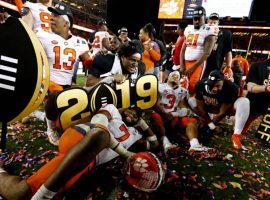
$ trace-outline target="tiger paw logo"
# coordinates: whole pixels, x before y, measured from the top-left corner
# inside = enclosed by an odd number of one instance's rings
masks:
[[[133,168],[134,166],[134,170],[139,172],[144,173],[148,171],[146,168],[150,165],[147,164],[147,160],[145,159],[143,159],[139,157],[139,158],[136,159]]]

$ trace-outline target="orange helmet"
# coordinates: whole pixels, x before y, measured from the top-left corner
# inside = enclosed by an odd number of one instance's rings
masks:
[[[129,159],[129,160],[125,169],[125,177],[128,183],[133,186],[133,187],[146,192],[151,192],[156,190],[160,186],[164,179],[165,173],[161,162],[153,153],[149,152],[140,152],[135,154]]]

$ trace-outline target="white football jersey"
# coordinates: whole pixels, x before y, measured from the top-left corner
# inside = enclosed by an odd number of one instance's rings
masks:
[[[92,51],[93,49],[92,55],[94,55],[101,50],[107,50],[103,47],[102,42],[104,38],[109,38],[109,33],[105,31],[99,31],[95,33],[95,37],[92,45]]]
[[[206,24],[200,27],[200,29],[195,29],[194,26],[188,26],[185,30],[184,32],[186,45],[185,58],[185,60],[191,61],[198,60],[202,55],[204,51],[204,46],[205,40],[208,36],[212,35],[217,36],[218,34],[218,30],[216,26],[210,26]]]
[[[41,29],[44,31],[50,31],[51,29],[50,21],[51,17],[51,12],[49,12],[48,7],[40,3],[34,3],[27,1],[24,5],[23,7],[25,7],[29,8],[31,13],[33,17],[33,27],[31,27],[33,31],[39,30]]]
[[[89,47],[87,42],[86,39],[83,38],[78,36],[72,36],[76,38],[76,50],[78,54],[79,55],[80,55],[85,52],[88,51],[89,51]]]
[[[175,89],[174,89],[171,87],[166,83],[161,83],[163,84],[159,84],[159,99],[158,104],[162,109],[163,111],[167,113],[171,112],[176,111],[177,108],[180,101],[182,101],[188,95],[188,91],[185,88],[179,87]]]
[[[37,31],[37,36],[41,43],[46,53],[49,62],[50,70],[50,80],[60,85],[71,85],[72,79],[72,77],[74,70],[73,66],[75,61],[78,56],[78,54],[76,51],[76,37],[70,36],[72,37],[67,40],[56,34],[48,32],[40,31],[38,33]]]
[[[109,122],[108,128],[111,135],[127,149],[132,145],[138,140],[142,138],[142,135],[133,127],[127,127],[125,123],[122,121],[122,117],[121,115],[115,106],[111,104],[108,104],[103,108],[99,110],[104,110],[110,113],[111,117],[111,119]],[[116,152],[111,149],[104,149],[104,150],[100,152],[96,158],[96,164],[99,165],[105,163],[119,155]]]

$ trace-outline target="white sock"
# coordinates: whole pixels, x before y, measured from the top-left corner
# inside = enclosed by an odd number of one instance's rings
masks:
[[[55,122],[50,120],[46,118],[47,127],[47,131],[51,131],[52,132],[55,128],[56,124],[55,126]]]
[[[197,138],[193,138],[189,141],[190,143],[191,148],[192,147],[200,145],[198,139]]]
[[[34,195],[31,199],[32,200],[45,200],[52,199],[56,193],[56,192],[51,191],[47,189],[43,184],[39,189]]]
[[[36,110],[32,112],[32,115],[38,119],[42,121],[45,121],[45,116],[46,118],[45,114],[46,113],[39,110]]]
[[[242,131],[249,116],[250,108],[250,103],[248,99],[244,97],[240,97],[235,101],[234,106],[235,111],[236,109],[235,120],[234,133],[240,135]]]
[[[150,150],[150,142],[148,141],[146,141],[146,150]]]
[[[163,143],[163,146],[171,145],[171,143],[167,137],[165,136],[164,135],[161,139]]]

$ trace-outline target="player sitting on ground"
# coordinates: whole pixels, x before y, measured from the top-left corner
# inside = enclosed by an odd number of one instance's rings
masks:
[[[203,119],[205,124],[209,124],[208,125],[210,129],[217,133],[221,132],[221,128],[215,125],[226,116],[235,115],[235,119],[234,134],[232,135],[232,139],[233,147],[237,149],[245,149],[241,142],[240,137],[244,127],[249,115],[250,108],[250,104],[248,99],[244,97],[238,97],[238,86],[228,80],[224,80],[224,75],[218,70],[212,71],[207,79],[199,81],[195,86],[197,105],[197,114]],[[208,113],[215,114],[212,120]]]
[[[197,151],[207,151],[209,148],[204,147],[199,144],[198,137],[197,121],[195,118],[191,118],[187,117],[188,109],[185,107],[179,108],[178,105],[184,102],[188,96],[188,91],[185,89],[179,86],[180,76],[178,71],[170,72],[167,83],[159,84],[159,100],[157,104],[156,110],[151,114],[150,121],[155,133],[157,133],[161,138],[161,139],[165,153],[169,149],[173,147],[172,145],[166,136],[170,132],[175,132],[182,129],[185,129],[185,133],[190,143],[190,150]]]

